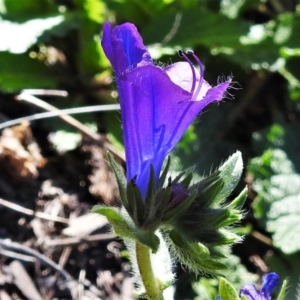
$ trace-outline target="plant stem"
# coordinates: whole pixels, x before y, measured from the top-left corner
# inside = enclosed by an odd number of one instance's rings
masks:
[[[152,268],[150,256],[150,248],[138,242],[136,242],[136,254],[137,262],[140,274],[146,293],[148,297],[148,300],[163,300],[162,292],[159,286],[158,282],[155,278]]]

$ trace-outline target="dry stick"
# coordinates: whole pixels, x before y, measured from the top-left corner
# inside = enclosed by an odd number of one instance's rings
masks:
[[[70,247],[65,247],[63,250],[59,260],[58,265],[63,269],[69,257],[72,250],[72,248]],[[54,276],[54,280],[52,281],[50,286],[48,287],[49,291],[47,295],[45,300],[49,300],[53,299],[53,294],[54,296],[55,291],[56,290],[52,289],[53,287],[56,283],[58,279],[59,275],[59,274],[57,271]],[[72,296],[74,293],[73,288],[71,291]]]
[[[82,300],[83,299],[84,291],[84,282],[86,275],[86,270],[82,269],[81,268],[79,275],[78,284],[79,282],[77,292],[77,298],[78,300]]]
[[[95,140],[99,141],[109,150],[117,156],[124,161],[125,161],[124,155],[114,147],[108,143],[102,140],[101,136],[94,132],[89,128],[83,124],[72,117],[63,113],[58,115],[60,116],[59,117],[69,124],[76,128],[81,132],[87,136],[91,137]],[[18,100],[22,100],[49,111],[60,111],[54,106],[53,106],[46,102],[32,95],[31,95],[25,90],[19,95],[17,97]]]
[[[116,237],[112,234],[108,233],[104,234],[99,234],[83,237],[77,237],[69,238],[57,239],[53,240],[45,241],[43,245],[45,247],[67,246],[75,245],[83,243],[94,242],[95,242],[103,240],[113,239]]]
[[[64,218],[56,216],[54,216],[41,212],[36,212],[30,209],[25,208],[21,206],[6,200],[0,198],[0,205],[2,205],[9,208],[27,215],[33,216],[38,218],[51,221],[58,222],[66,224],[69,224],[69,219]]]
[[[52,268],[56,271],[60,273],[66,280],[77,284],[74,280],[71,275],[60,266],[44,255],[34,250],[29,247],[12,241],[7,239],[0,239],[0,246],[6,249],[18,251],[28,254],[32,255],[33,256],[39,260],[45,265],[47,265]]]
[[[19,124],[23,122],[28,121],[28,122],[46,118],[57,117],[62,115],[75,114],[85,113],[89,112],[110,111],[119,110],[121,105],[117,104],[112,104],[110,105],[99,105],[80,107],[64,109],[62,109],[55,111],[49,111],[19,118],[7,121],[4,122],[0,124],[0,130],[9,127]]]
[[[32,263],[36,262],[36,259],[34,257],[17,253],[12,251],[6,250],[0,248],[0,255],[11,258],[15,258],[14,259]]]

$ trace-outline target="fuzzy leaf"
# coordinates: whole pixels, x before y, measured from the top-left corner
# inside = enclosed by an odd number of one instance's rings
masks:
[[[122,203],[126,209],[128,208],[127,191],[127,182],[126,178],[124,174],[120,169],[116,162],[114,160],[112,156],[109,152],[107,152],[107,156],[109,161],[117,180],[117,183],[119,188],[120,196]]]
[[[240,299],[237,292],[231,284],[223,278],[221,278],[220,281],[219,289],[219,293],[221,297],[222,300],[240,300]]]
[[[158,237],[154,233],[139,229],[127,223],[129,222],[123,218],[121,214],[120,214],[113,208],[100,205],[97,205],[92,208],[92,212],[97,213],[106,217],[113,227],[114,231],[117,236],[129,238],[138,241],[152,249],[153,253],[157,251],[160,242]]]
[[[113,227],[114,231],[116,235],[122,237],[126,237],[135,239],[135,238],[133,234],[132,229],[119,213],[113,208],[100,205],[97,205],[92,208],[92,212],[97,213],[106,217],[107,219]]]
[[[219,176],[223,179],[224,183],[224,186],[222,190],[215,200],[215,202],[220,202],[228,197],[234,189],[238,183],[240,179],[243,169],[243,163],[242,159],[241,152],[238,151],[234,154],[219,168],[220,174]]]

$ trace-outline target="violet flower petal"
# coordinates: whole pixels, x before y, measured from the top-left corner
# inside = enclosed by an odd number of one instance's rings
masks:
[[[188,62],[174,64],[164,69],[153,65],[151,58],[147,49],[143,44],[142,39],[134,25],[129,22],[111,29],[110,25],[106,23],[103,30],[102,46],[115,71],[119,91],[127,167],[127,179],[130,180],[136,177],[136,183],[140,188],[142,196],[145,197],[147,191],[150,173],[150,166],[152,163],[157,183],[163,162],[167,154],[173,149],[195,117],[206,105],[215,100],[221,100],[225,91],[230,86],[230,81],[225,82],[213,88],[203,79],[200,91],[196,95],[190,90],[192,86],[200,82],[199,74],[195,77]],[[190,101],[192,98],[197,101]]]
[[[112,29],[110,24],[106,22],[103,28],[103,35],[101,43],[104,51],[107,57],[110,61],[117,76],[125,72],[129,67],[132,68],[136,67],[139,64],[143,63],[147,64],[152,62],[150,55],[147,49],[144,45],[141,37],[136,28],[133,24],[129,23],[125,23]]]
[[[257,290],[254,284],[245,284],[240,290],[239,294],[240,296],[243,295],[247,297],[247,299],[252,300],[261,300],[260,295],[260,294]]]

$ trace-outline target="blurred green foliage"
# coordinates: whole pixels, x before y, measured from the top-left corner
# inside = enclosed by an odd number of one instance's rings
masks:
[[[244,178],[252,189],[247,203],[249,211],[243,225],[250,227],[271,239],[273,245],[266,245],[258,240],[247,249],[242,243],[235,249],[249,270],[260,272],[259,268],[249,262],[249,256],[258,255],[274,271],[290,279],[287,299],[291,299],[295,294],[300,268],[300,121],[300,1],[280,0],[166,0],[34,0],[28,1],[0,0],[0,88],[3,101],[7,101],[4,95],[17,94],[20,90],[28,88],[54,88],[68,90],[69,96],[63,100],[50,100],[58,107],[71,107],[101,103],[116,103],[115,83],[110,84],[111,68],[100,46],[101,30],[104,20],[117,24],[129,21],[136,24],[155,59],[163,64],[178,61],[175,50],[193,48],[205,66],[205,79],[215,85],[219,76],[234,75],[235,82],[230,92],[235,98],[230,96],[219,105],[212,105],[204,111],[179,144],[173,155],[177,162],[173,167],[174,171],[195,165],[200,175],[207,174],[238,149],[242,151],[246,167]],[[88,115],[78,118],[83,122],[95,122],[100,132],[108,133],[117,144],[122,143],[119,113]],[[60,122],[44,122],[49,131],[66,130]],[[207,291],[208,295],[215,295],[216,292]],[[8,118],[17,117],[6,114]]]

